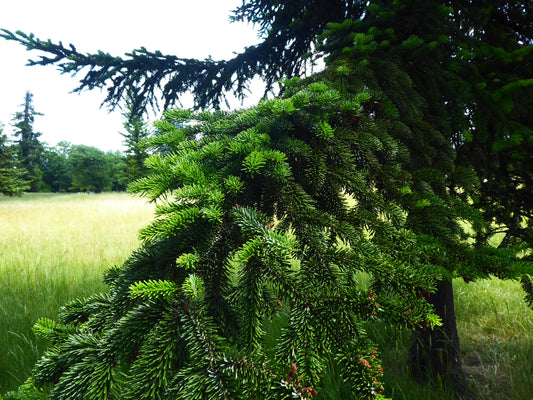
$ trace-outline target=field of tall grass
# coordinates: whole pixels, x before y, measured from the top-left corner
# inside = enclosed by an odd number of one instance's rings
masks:
[[[470,390],[475,400],[533,400],[533,310],[529,309],[525,303],[522,289],[517,281],[504,281],[493,278],[465,284],[462,280],[454,280],[455,308],[464,370]],[[382,350],[383,366],[386,372],[385,382],[387,389],[387,395],[396,400],[453,400],[452,394],[443,390],[436,381],[423,384],[411,380],[407,367],[408,349],[410,341],[410,331],[399,331],[377,324],[369,327],[369,332]]]
[[[55,317],[60,306],[71,299],[88,295],[105,289],[102,279],[103,272],[111,266],[120,265],[139,244],[137,231],[152,219],[153,207],[144,200],[125,193],[100,194],[30,194],[17,198],[0,197],[0,393],[15,387],[27,377],[35,361],[45,345],[37,341],[30,328],[39,317]]]
[[[141,199],[125,194],[40,194],[26,195],[21,198],[0,198],[0,393],[14,388],[26,378],[45,345],[35,340],[31,327],[37,319],[44,316],[54,318],[60,306],[70,299],[91,294],[105,289],[101,274],[112,265],[120,265],[139,244],[136,231],[152,219],[153,207]],[[527,309],[519,283],[492,279],[467,284],[455,280],[456,311],[465,371],[476,400],[533,400],[533,310]],[[423,400],[444,400],[453,398],[434,382],[420,384],[410,379],[407,367],[407,354],[410,332],[395,330],[377,323],[368,327],[369,332],[381,348],[388,396],[396,399]],[[324,390],[336,394],[337,399],[343,388],[335,388],[338,382],[328,381]],[[322,398],[329,398],[326,392]]]

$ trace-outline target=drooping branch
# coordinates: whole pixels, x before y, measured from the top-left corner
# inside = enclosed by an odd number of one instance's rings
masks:
[[[62,73],[74,75],[82,74],[74,93],[97,88],[108,90],[103,103],[112,109],[125,99],[129,91],[135,95],[135,107],[141,110],[148,106],[157,107],[161,99],[165,108],[179,103],[185,93],[192,92],[196,108],[219,108],[226,99],[226,95],[231,93],[241,100],[248,94],[250,81],[259,76],[265,83],[265,93],[270,92],[281,78],[300,76],[311,63],[307,55],[312,50],[317,36],[325,29],[327,22],[341,22],[346,18],[359,19],[363,12],[364,6],[360,0],[320,0],[308,1],[304,4],[289,2],[275,5],[270,0],[246,3],[232,12],[231,21],[245,21],[258,25],[262,40],[257,45],[246,48],[232,59],[215,61],[209,58],[202,60],[186,58],[149,51],[144,48],[137,49],[119,58],[102,51],[95,53],[81,53],[74,45],[64,46],[62,42],[55,43],[50,40],[41,40],[33,35],[18,31],[14,33],[2,28],[0,37],[20,43],[29,50],[36,50],[45,54],[34,60],[29,60],[28,65],[55,65]]]

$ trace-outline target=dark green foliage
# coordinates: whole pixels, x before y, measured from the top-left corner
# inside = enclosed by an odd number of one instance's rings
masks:
[[[531,199],[533,192],[532,170],[533,166],[530,155],[533,150],[533,122],[531,115],[533,104],[531,69],[533,62],[533,10],[531,2],[512,2],[504,6],[490,7],[477,6],[471,10],[472,16],[477,13],[476,22],[484,28],[475,30],[470,41],[463,44],[461,56],[467,63],[457,72],[471,86],[471,97],[468,101],[468,107],[472,111],[470,123],[477,127],[474,135],[465,135],[459,152],[460,162],[464,164],[469,163],[477,171],[481,181],[480,194],[473,199],[479,209],[483,210],[486,220],[494,223],[485,231],[479,233],[479,242],[483,243],[498,231],[506,232],[499,247],[533,243],[531,224],[533,213]]]
[[[381,391],[379,358],[361,326],[364,321],[382,319],[399,326],[414,326],[439,321],[429,315],[431,308],[418,294],[433,290],[436,277],[445,272],[428,259],[433,245],[422,243],[406,226],[405,210],[375,190],[376,180],[363,166],[371,164],[371,158],[386,159],[391,167],[399,162],[395,156],[385,152],[384,142],[399,145],[378,120],[365,114],[362,103],[345,113],[347,98],[322,81],[308,84],[291,84],[285,97],[260,103],[257,107],[229,114],[191,113],[171,109],[157,125],[162,132],[152,139],[153,145],[173,143],[171,154],[149,158],[152,174],[136,182],[131,189],[143,193],[156,202],[157,219],[141,231],[145,244],[119,269],[111,270],[106,279],[110,286],[110,296],[97,296],[67,305],[59,315],[63,325],[40,321],[35,331],[54,341],[52,346],[35,368],[33,382],[46,388],[53,384],[47,395],[54,399],[99,398],[182,398],[186,399],[249,398],[308,398],[320,392],[322,380],[333,360],[355,398],[375,397]],[[374,278],[374,287],[370,291],[357,284],[363,272]],[[274,320],[280,329],[276,334],[271,328]],[[196,122],[178,129],[187,119]],[[408,178],[400,173],[397,180]]]
[[[63,73],[75,74],[85,71],[77,91],[106,87],[109,91],[105,102],[114,107],[133,94],[135,99],[134,109],[141,110],[148,104],[155,105],[160,91],[166,107],[179,102],[179,97],[193,88],[197,106],[202,108],[210,106],[218,108],[225,98],[226,93],[233,92],[242,98],[247,94],[249,81],[256,76],[263,77],[269,91],[281,78],[297,76],[307,67],[306,56],[313,48],[315,38],[325,27],[327,22],[340,22],[347,18],[359,19],[364,11],[364,4],[355,0],[320,0],[306,1],[304,6],[296,1],[276,2],[262,0],[244,3],[233,12],[231,19],[238,21],[246,21],[259,24],[261,29],[261,42],[246,49],[232,59],[216,61],[209,58],[204,60],[188,59],[142,48],[134,50],[123,57],[114,57],[102,51],[94,54],[85,54],[78,51],[74,45],[66,47],[60,42],[43,41],[22,32],[13,33],[3,29],[0,35],[6,39],[19,41],[30,49],[41,50],[46,54],[35,61],[30,61],[30,65],[44,65],[57,64]]]
[[[70,150],[71,144],[62,140],[56,147],[45,147],[45,148],[41,157],[40,168],[43,174],[42,177],[43,183],[46,189],[53,192],[60,192],[67,191],[72,185],[72,175],[71,166],[68,161],[68,154]]]
[[[108,191],[124,191],[132,176],[128,174],[128,157],[117,151],[111,151],[105,152],[97,148],[83,145],[72,145],[68,142],[62,141],[54,147],[45,147],[40,160],[40,168],[42,172],[43,191],[63,192],[68,191],[93,191],[97,192]]]
[[[366,106],[376,115],[390,114],[399,116],[395,128],[411,157],[402,167],[412,175],[413,183],[403,191],[402,205],[409,210],[406,223],[413,231],[440,238],[439,253],[448,255],[433,257],[433,262],[445,267],[453,274],[468,279],[494,274],[499,277],[515,278],[532,267],[530,261],[517,261],[531,250],[531,166],[527,155],[532,128],[530,118],[532,108],[529,75],[532,54],[531,5],[527,2],[498,2],[488,1],[479,3],[425,1],[371,2],[366,18],[328,25],[328,30],[322,37],[322,50],[342,77],[339,83],[347,91],[355,76],[375,92],[379,101]],[[421,352],[438,355],[432,360],[424,361],[426,365],[433,364],[437,369],[411,365],[425,376],[460,377],[454,384],[457,392],[464,395],[466,385],[462,377],[458,346],[455,317],[444,310],[453,310],[453,298],[444,281],[436,294],[428,298],[443,319],[442,336],[451,342],[438,351],[440,328],[434,331]],[[500,248],[509,246],[509,250],[497,253],[486,245],[499,231],[506,233]],[[457,238],[476,242],[475,251],[458,242]],[[474,232],[462,231],[459,220],[467,221]],[[524,12],[515,25],[507,15],[517,15],[517,10]],[[423,360],[423,356],[411,354],[413,360]]]
[[[138,110],[134,109],[135,101],[130,97],[127,101],[126,108],[123,114],[125,121],[123,125],[126,132],[121,134],[124,138],[124,145],[126,146],[125,157],[125,161],[127,165],[127,178],[128,182],[132,182],[137,179],[147,174],[147,169],[144,163],[148,155],[144,146],[144,140],[149,137],[151,133],[149,128],[143,117],[138,115]]]
[[[530,71],[533,58],[533,9],[529,1],[510,2],[502,1],[463,2],[415,1],[390,3],[377,1],[369,7],[368,18],[330,25],[322,48],[331,61],[349,57],[361,63],[375,63],[377,57],[384,66],[393,61],[394,68],[406,73],[421,101],[417,103],[396,90],[397,79],[389,80],[387,70],[367,78],[370,87],[380,87],[395,104],[405,120],[410,118],[413,110],[423,111],[430,126],[418,127],[417,131],[426,132],[425,138],[417,138],[408,145],[411,150],[419,149],[421,168],[424,163],[435,172],[440,169],[441,177],[448,176],[446,187],[463,200],[473,201],[486,223],[473,225],[478,245],[483,247],[493,235],[502,231],[507,234],[501,245],[531,243],[531,174],[532,166],[530,160],[533,127],[530,114],[533,108]],[[460,181],[468,170],[472,171],[469,186]],[[415,107],[408,110],[401,104],[411,104]],[[387,109],[388,103],[382,100],[383,110]],[[449,174],[454,167],[456,172]]]
[[[269,86],[280,77],[298,75],[306,63],[300,58],[316,44],[327,58],[327,69],[306,81],[284,80],[283,95],[250,109],[232,113],[167,110],[150,142],[155,155],[146,160],[152,174],[137,181],[131,188],[157,203],[155,221],[141,231],[145,246],[106,278],[112,291],[107,301],[91,299],[73,304],[66,319],[77,330],[54,345],[35,370],[35,383],[52,386],[50,398],[267,398],[312,397],[335,370],[356,399],[378,396],[380,365],[372,343],[367,339],[361,323],[380,319],[399,326],[434,327],[440,323],[428,301],[440,312],[445,326],[426,333],[428,352],[439,355],[429,362],[420,358],[419,368],[444,380],[461,373],[453,307],[450,280],[457,275],[469,280],[494,275],[504,278],[521,278],[530,300],[531,248],[531,163],[528,157],[531,133],[531,7],[528,2],[462,1],[332,1],[277,2],[257,0],[242,3],[233,18],[258,23],[264,42],[225,62],[186,60],[140,49],[122,60],[103,53],[88,55],[26,35],[4,31],[3,37],[52,54],[33,64],[57,64],[69,74],[90,67],[78,89],[109,86],[106,102],[115,106],[126,93],[136,96],[134,108],[154,101],[154,90],[161,87],[166,104],[179,100],[176,96],[191,88],[199,106],[219,106],[223,93],[231,89],[242,95],[251,76],[262,75]],[[488,245],[489,238],[502,228],[507,235],[498,250]],[[371,289],[360,287],[360,275],[370,275]]]
[[[0,124],[0,192],[1,194],[10,196],[19,195],[25,190],[29,189],[29,185],[25,179],[25,171],[17,161],[17,150],[15,146],[9,144],[7,136],[2,133],[2,127]]]
[[[30,191],[36,191],[40,190],[42,182],[42,172],[39,167],[41,155],[44,149],[38,138],[42,134],[34,131],[33,127],[35,116],[42,115],[33,108],[33,97],[32,93],[28,91],[25,95],[24,102],[21,106],[23,110],[15,113],[12,120],[12,124],[15,129],[14,135],[19,138],[17,143],[20,162],[25,170],[25,180],[28,182]]]
[[[98,192],[116,190],[124,190],[126,185],[125,171],[126,167],[123,159],[120,153],[116,152],[105,152],[94,147],[79,145],[72,145],[68,152],[68,163],[72,180],[69,190],[80,191],[93,191]]]
[[[465,268],[475,277],[486,272],[487,265],[501,258],[476,252],[452,239],[460,230],[454,223],[456,202],[439,188],[445,183],[438,170],[416,169],[410,174],[411,154],[405,147],[412,135],[404,135],[411,129],[395,112],[381,114],[368,106],[387,99],[382,91],[355,92],[360,78],[354,73],[342,84],[352,87],[349,95],[333,88],[339,82],[337,69],[325,72],[321,81],[287,82],[286,96],[262,102],[254,108],[231,113],[195,113],[170,109],[157,125],[160,132],[149,141],[155,149],[162,143],[167,154],[148,158],[152,173],[133,184],[131,190],[142,193],[156,203],[156,220],[140,231],[145,243],[120,269],[111,269],[106,278],[111,293],[72,302],[62,309],[59,325],[43,319],[36,326],[36,332],[53,342],[49,350],[37,364],[31,381],[53,399],[176,398],[227,399],[313,397],[334,370],[355,398],[379,397],[381,391],[379,355],[362,327],[364,323],[378,319],[397,326],[434,326],[440,323],[423,297],[435,290],[436,283]],[[361,273],[371,277],[372,290],[359,285]],[[432,220],[426,213],[428,209],[450,217]],[[419,113],[412,126],[428,126]],[[408,79],[405,86],[397,85],[397,90],[409,90]],[[400,102],[393,102],[391,108],[401,108]]]

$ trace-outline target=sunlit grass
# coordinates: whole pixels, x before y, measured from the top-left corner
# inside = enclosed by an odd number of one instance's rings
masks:
[[[514,281],[503,281],[493,278],[465,284],[461,279],[454,280],[455,307],[464,371],[474,400],[526,400],[533,399],[533,311],[524,303],[524,294],[518,282]],[[446,392],[438,382],[417,382],[410,377],[408,365],[408,352],[411,334],[408,330],[400,331],[379,324],[369,327],[369,333],[379,345],[383,359],[387,395],[396,400],[454,400],[452,393]]]
[[[20,198],[0,198],[0,393],[13,388],[25,379],[43,347],[42,343],[37,342],[31,330],[34,323],[39,317],[55,317],[60,306],[72,298],[85,296],[105,289],[102,279],[103,271],[114,265],[121,265],[128,256],[140,244],[136,232],[152,219],[153,208],[143,200],[124,193],[116,194],[39,194],[27,195]]]
[[[479,399],[533,399],[533,311],[524,303],[524,294],[518,282],[492,279],[466,284],[460,281],[456,282],[455,289],[458,300],[456,310],[459,331],[462,341],[462,350],[466,371],[481,395]]]
[[[102,273],[111,266],[120,265],[139,244],[136,232],[152,219],[153,208],[142,200],[125,194],[110,194],[88,195],[68,194],[64,195],[31,195],[13,199],[0,197],[0,393],[13,388],[25,379],[44,346],[36,341],[30,329],[37,319],[44,316],[54,318],[59,308],[70,299],[91,294],[106,289],[102,281]],[[533,399],[533,312],[526,307],[519,282],[490,279],[466,284],[460,280],[454,281],[457,321],[465,370],[476,400],[495,400]],[[396,400],[453,400],[453,395],[442,390],[436,382],[418,383],[409,378],[407,362],[410,331],[398,331],[377,323],[369,327],[369,333],[379,345],[385,371],[386,394]],[[346,386],[333,376],[326,376],[320,398],[347,399]],[[361,276],[360,285],[368,284],[367,277]]]

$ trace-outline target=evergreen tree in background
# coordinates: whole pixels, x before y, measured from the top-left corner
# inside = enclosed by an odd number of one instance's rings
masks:
[[[21,164],[26,169],[26,174],[25,178],[28,182],[30,186],[30,191],[37,191],[41,188],[42,173],[39,168],[40,158],[43,150],[43,146],[38,139],[41,134],[34,131],[33,127],[35,116],[42,115],[41,113],[35,111],[33,104],[33,96],[31,92],[27,91],[24,98],[24,103],[21,104],[22,110],[14,114],[12,121],[12,125],[15,129],[14,135],[19,138],[17,142]]]
[[[9,144],[7,136],[2,133],[3,128],[0,123],[0,194],[11,196],[23,194],[21,193],[29,188],[29,184],[24,180],[25,170],[18,165],[16,153],[17,153],[15,146]]]
[[[58,64],[65,73],[89,69],[78,88],[108,87],[107,103],[115,105],[133,91],[136,108],[155,101],[156,90],[161,88],[166,105],[179,100],[178,95],[192,89],[199,107],[218,106],[226,91],[245,94],[247,81],[259,74],[270,88],[278,78],[298,75],[307,65],[304,57],[317,45],[327,60],[327,70],[304,83],[288,81],[283,96],[246,111],[227,114],[168,111],[158,127],[162,134],[150,139],[154,147],[165,149],[165,156],[151,156],[152,175],[133,186],[159,204],[155,223],[143,230],[145,245],[120,269],[107,274],[112,294],[72,303],[63,310],[61,326],[43,319],[36,329],[56,344],[35,369],[34,382],[41,386],[52,382],[51,398],[193,398],[254,398],[287,398],[290,391],[303,398],[321,389],[330,352],[356,399],[376,396],[381,388],[367,375],[376,369],[372,349],[358,323],[376,317],[417,328],[411,355],[413,372],[452,381],[459,396],[466,397],[453,310],[452,277],[471,279],[493,275],[510,279],[531,271],[531,261],[519,258],[531,251],[531,184],[532,104],[533,10],[530,1],[303,1],[245,1],[232,17],[259,25],[263,41],[228,61],[188,60],[142,49],[119,59],[104,53],[90,55],[24,34],[4,31],[3,37],[51,54],[33,64]],[[373,278],[372,292],[365,292],[356,278],[362,270]],[[488,243],[498,229],[506,232],[499,250]],[[443,328],[436,327],[428,304],[442,317]],[[281,333],[269,332],[269,319],[279,322]],[[469,222],[474,234],[463,231],[461,221]],[[295,376],[302,376],[302,386],[296,386]],[[525,289],[531,280],[524,274]]]
[[[147,169],[144,163],[148,155],[143,143],[151,134],[148,125],[144,120],[142,116],[139,116],[135,109],[134,103],[134,99],[130,97],[126,103],[126,108],[123,114],[125,121],[123,125],[126,132],[121,134],[124,138],[124,144],[126,147],[125,155],[126,155],[125,161],[127,165],[127,178],[130,183],[147,174]]]

